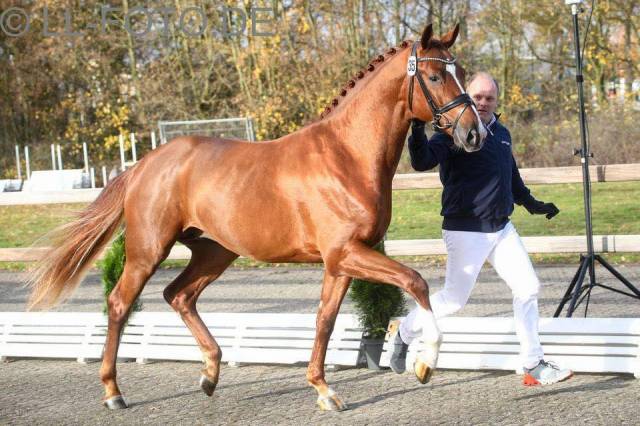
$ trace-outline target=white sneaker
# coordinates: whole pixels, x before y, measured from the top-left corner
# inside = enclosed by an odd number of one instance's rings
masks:
[[[541,359],[538,365],[530,369],[524,368],[524,376],[523,385],[528,386],[547,385],[556,383],[570,378],[574,373],[568,369],[562,369],[551,362],[547,362]]]

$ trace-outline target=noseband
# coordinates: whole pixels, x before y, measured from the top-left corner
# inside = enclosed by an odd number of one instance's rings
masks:
[[[413,43],[411,54],[408,59],[407,68],[407,74],[410,76],[408,97],[410,110],[412,111],[414,80],[417,78],[419,84],[433,115],[432,125],[435,131],[440,131],[451,128],[455,129],[459,120],[468,107],[474,105],[473,101],[463,88],[459,82],[456,75],[455,56],[450,59],[431,57],[416,57],[419,40]],[[424,80],[418,67],[418,62],[434,61],[445,63],[445,70],[451,74],[462,93],[441,107],[437,107],[431,94]],[[460,105],[465,105],[457,116],[453,123],[443,114]],[[446,121],[445,125],[441,123],[443,117]]]

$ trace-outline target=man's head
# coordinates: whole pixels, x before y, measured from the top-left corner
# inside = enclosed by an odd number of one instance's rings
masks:
[[[497,82],[489,73],[483,72],[479,72],[472,76],[468,84],[467,91],[475,103],[480,117],[485,124],[488,124],[491,120],[496,110],[497,106],[499,91],[499,87]]]

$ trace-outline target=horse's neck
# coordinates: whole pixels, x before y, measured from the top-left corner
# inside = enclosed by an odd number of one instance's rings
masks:
[[[344,149],[348,151],[373,174],[372,178],[381,179],[390,183],[398,164],[409,125],[406,106],[406,90],[403,91],[404,73],[398,70],[398,65],[391,62],[371,77],[351,99],[346,100],[348,103],[325,119],[328,125],[334,127],[334,131],[338,136],[336,143],[342,144]],[[402,60],[397,57],[393,60]]]

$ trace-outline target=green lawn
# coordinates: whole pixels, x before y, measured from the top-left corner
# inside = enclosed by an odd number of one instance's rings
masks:
[[[530,187],[532,194],[539,200],[555,203],[562,212],[550,221],[539,215],[530,215],[524,208],[516,206],[512,220],[521,236],[584,235],[584,214],[582,184],[559,184],[557,185],[538,185]],[[616,182],[614,183],[596,183],[592,185],[593,224],[594,234],[640,234],[640,182]],[[406,191],[394,191],[393,198],[394,207],[392,221],[388,231],[387,239],[441,238],[441,229],[440,202],[441,190],[408,190]]]
[[[65,223],[71,219],[74,213],[83,209],[87,204],[52,204],[47,205],[7,206],[0,206],[0,247],[25,247],[29,246],[46,233],[56,227]],[[39,246],[46,244],[35,244]]]
[[[517,207],[512,220],[522,236],[547,235],[584,235],[584,217],[581,184],[531,186],[532,194],[540,200],[554,202],[562,212],[550,221],[541,216],[532,216],[521,207]],[[594,234],[640,234],[640,182],[620,182],[618,183],[597,183],[593,185]],[[393,192],[393,218],[387,235],[388,239],[441,238],[440,198],[441,190],[406,190]],[[56,226],[66,222],[72,214],[82,208],[83,204],[63,205],[13,206],[0,206],[0,247],[25,247],[31,245],[38,238]]]

